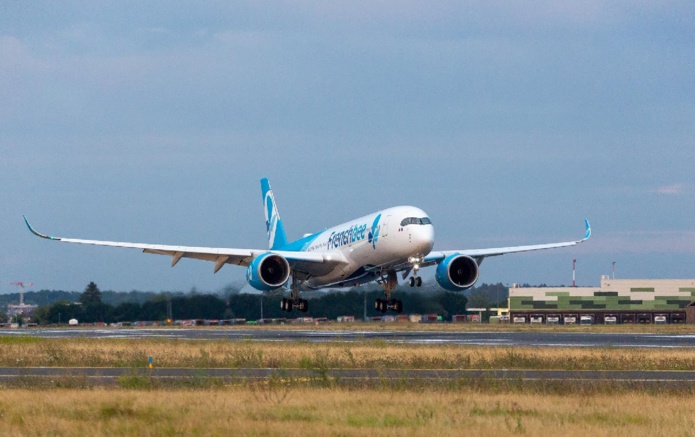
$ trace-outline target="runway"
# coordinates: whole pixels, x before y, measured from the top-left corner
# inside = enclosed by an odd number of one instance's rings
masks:
[[[82,379],[86,385],[115,385],[123,377],[144,377],[163,382],[167,380],[192,380],[206,378],[214,378],[228,383],[271,380],[276,379],[306,381],[325,379],[346,383],[355,382],[404,382],[416,380],[435,382],[494,380],[529,382],[619,383],[695,385],[695,371],[568,371],[546,370],[453,370],[447,369],[425,370],[375,369],[333,369],[323,370],[301,369],[243,369],[137,368],[64,368],[56,367],[26,368],[17,367],[13,368],[0,368],[0,384],[4,384],[39,381],[50,382],[63,378]]]
[[[623,333],[563,332],[532,331],[520,332],[487,332],[414,330],[410,331],[396,330],[355,330],[345,331],[309,329],[308,330],[235,328],[180,328],[101,328],[37,329],[0,329],[0,335],[11,336],[34,336],[44,338],[148,338],[196,340],[303,342],[319,343],[324,342],[352,342],[370,340],[376,340],[391,343],[418,344],[440,344],[490,346],[548,347],[617,347],[640,348],[695,348],[695,334]]]
[[[396,344],[467,345],[496,347],[505,346],[525,347],[650,348],[695,348],[695,335],[684,334],[568,332],[487,332],[416,330],[345,330],[249,328],[208,327],[202,328],[158,328],[100,328],[40,329],[2,329],[0,336],[30,336],[42,338],[163,339],[242,342],[247,341],[280,342],[307,342],[311,343],[377,341]],[[391,369],[252,369],[128,368],[94,368],[14,367],[0,369],[0,383],[9,385],[27,382],[49,383],[66,379],[88,385],[116,385],[125,377],[146,377],[162,383],[170,383],[211,378],[227,383],[284,378],[296,380],[328,379],[345,383],[371,383],[419,381],[433,384],[457,381],[490,381],[547,382],[599,384],[604,382],[651,385],[695,385],[695,371],[561,371],[553,370],[457,369],[413,370]]]

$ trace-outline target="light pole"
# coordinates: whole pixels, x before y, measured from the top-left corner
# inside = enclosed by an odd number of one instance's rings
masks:
[[[573,259],[572,276],[572,287],[576,287],[576,274],[575,276],[576,268],[576,259],[577,258]]]
[[[366,323],[367,319],[367,298],[366,289],[363,290],[364,302],[364,312],[363,319]]]

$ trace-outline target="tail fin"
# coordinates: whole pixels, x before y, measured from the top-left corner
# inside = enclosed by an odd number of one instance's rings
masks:
[[[261,183],[262,195],[264,206],[269,245],[269,249],[278,249],[287,245],[287,240],[283,224],[278,213],[278,210],[270,184],[267,178],[262,178]]]

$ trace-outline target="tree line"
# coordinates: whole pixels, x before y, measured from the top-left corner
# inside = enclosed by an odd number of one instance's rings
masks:
[[[101,292],[95,283],[91,282],[80,295],[78,302],[74,302],[62,300],[49,305],[42,306],[37,309],[32,319],[39,324],[51,324],[66,323],[73,318],[86,323],[103,322],[107,323],[145,321],[163,321],[170,317],[174,320],[201,319],[226,319],[241,318],[249,320],[256,320],[261,318],[320,317],[335,319],[340,316],[353,316],[360,321],[365,316],[370,317],[382,315],[374,310],[374,299],[384,296],[381,289],[364,287],[341,292],[328,293],[309,299],[309,311],[305,313],[287,313],[280,310],[281,295],[246,294],[234,291],[225,295],[192,293],[187,295],[166,293],[151,294],[149,300],[142,302],[122,302],[117,304],[105,303]],[[465,313],[468,299],[464,293],[436,291],[429,292],[413,291],[400,291],[394,294],[403,302],[406,313],[429,314],[435,313],[449,319],[452,315]]]

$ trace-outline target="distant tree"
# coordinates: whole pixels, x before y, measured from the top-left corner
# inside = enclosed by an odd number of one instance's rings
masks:
[[[468,301],[467,297],[462,293],[451,292],[447,292],[440,296],[439,295],[439,300],[441,303],[443,310],[442,314],[448,321],[454,314],[463,314],[466,310],[467,305]]]
[[[84,305],[97,304],[101,304],[102,302],[101,296],[101,292],[98,287],[94,282],[90,282],[87,286],[84,291],[79,298],[79,302]]]
[[[112,305],[106,304],[99,302],[95,302],[84,305],[83,310],[83,321],[87,323],[99,322],[103,322],[110,323],[113,321],[113,314],[114,308]]]
[[[46,324],[50,323],[50,306],[42,306],[37,308],[34,312],[32,316],[32,320],[39,324]],[[2,313],[0,313],[0,322],[2,322]]]
[[[133,322],[139,320],[141,310],[141,306],[139,303],[125,302],[115,307],[113,313],[115,321],[120,322],[126,321]]]
[[[475,308],[488,308],[492,306],[493,301],[486,292],[485,290],[481,289],[474,289],[470,294],[468,301],[468,307]]]
[[[76,319],[79,321],[83,321],[83,306],[73,303],[74,302],[59,301],[50,306],[45,320],[40,323],[57,323],[66,324],[71,319]]]
[[[167,314],[167,310],[166,308],[167,304],[165,300],[152,300],[142,304],[141,309],[138,320],[161,321],[166,319]],[[174,318],[179,318],[178,314],[174,310]]]
[[[192,293],[186,296],[178,297],[171,300],[172,304],[173,315],[175,319],[221,319],[227,307],[227,303],[219,297],[211,294],[194,294]],[[160,320],[166,317],[166,302],[164,308],[164,316],[159,319]]]
[[[6,313],[2,312],[0,312],[0,323],[6,323],[8,321],[8,317]]]

